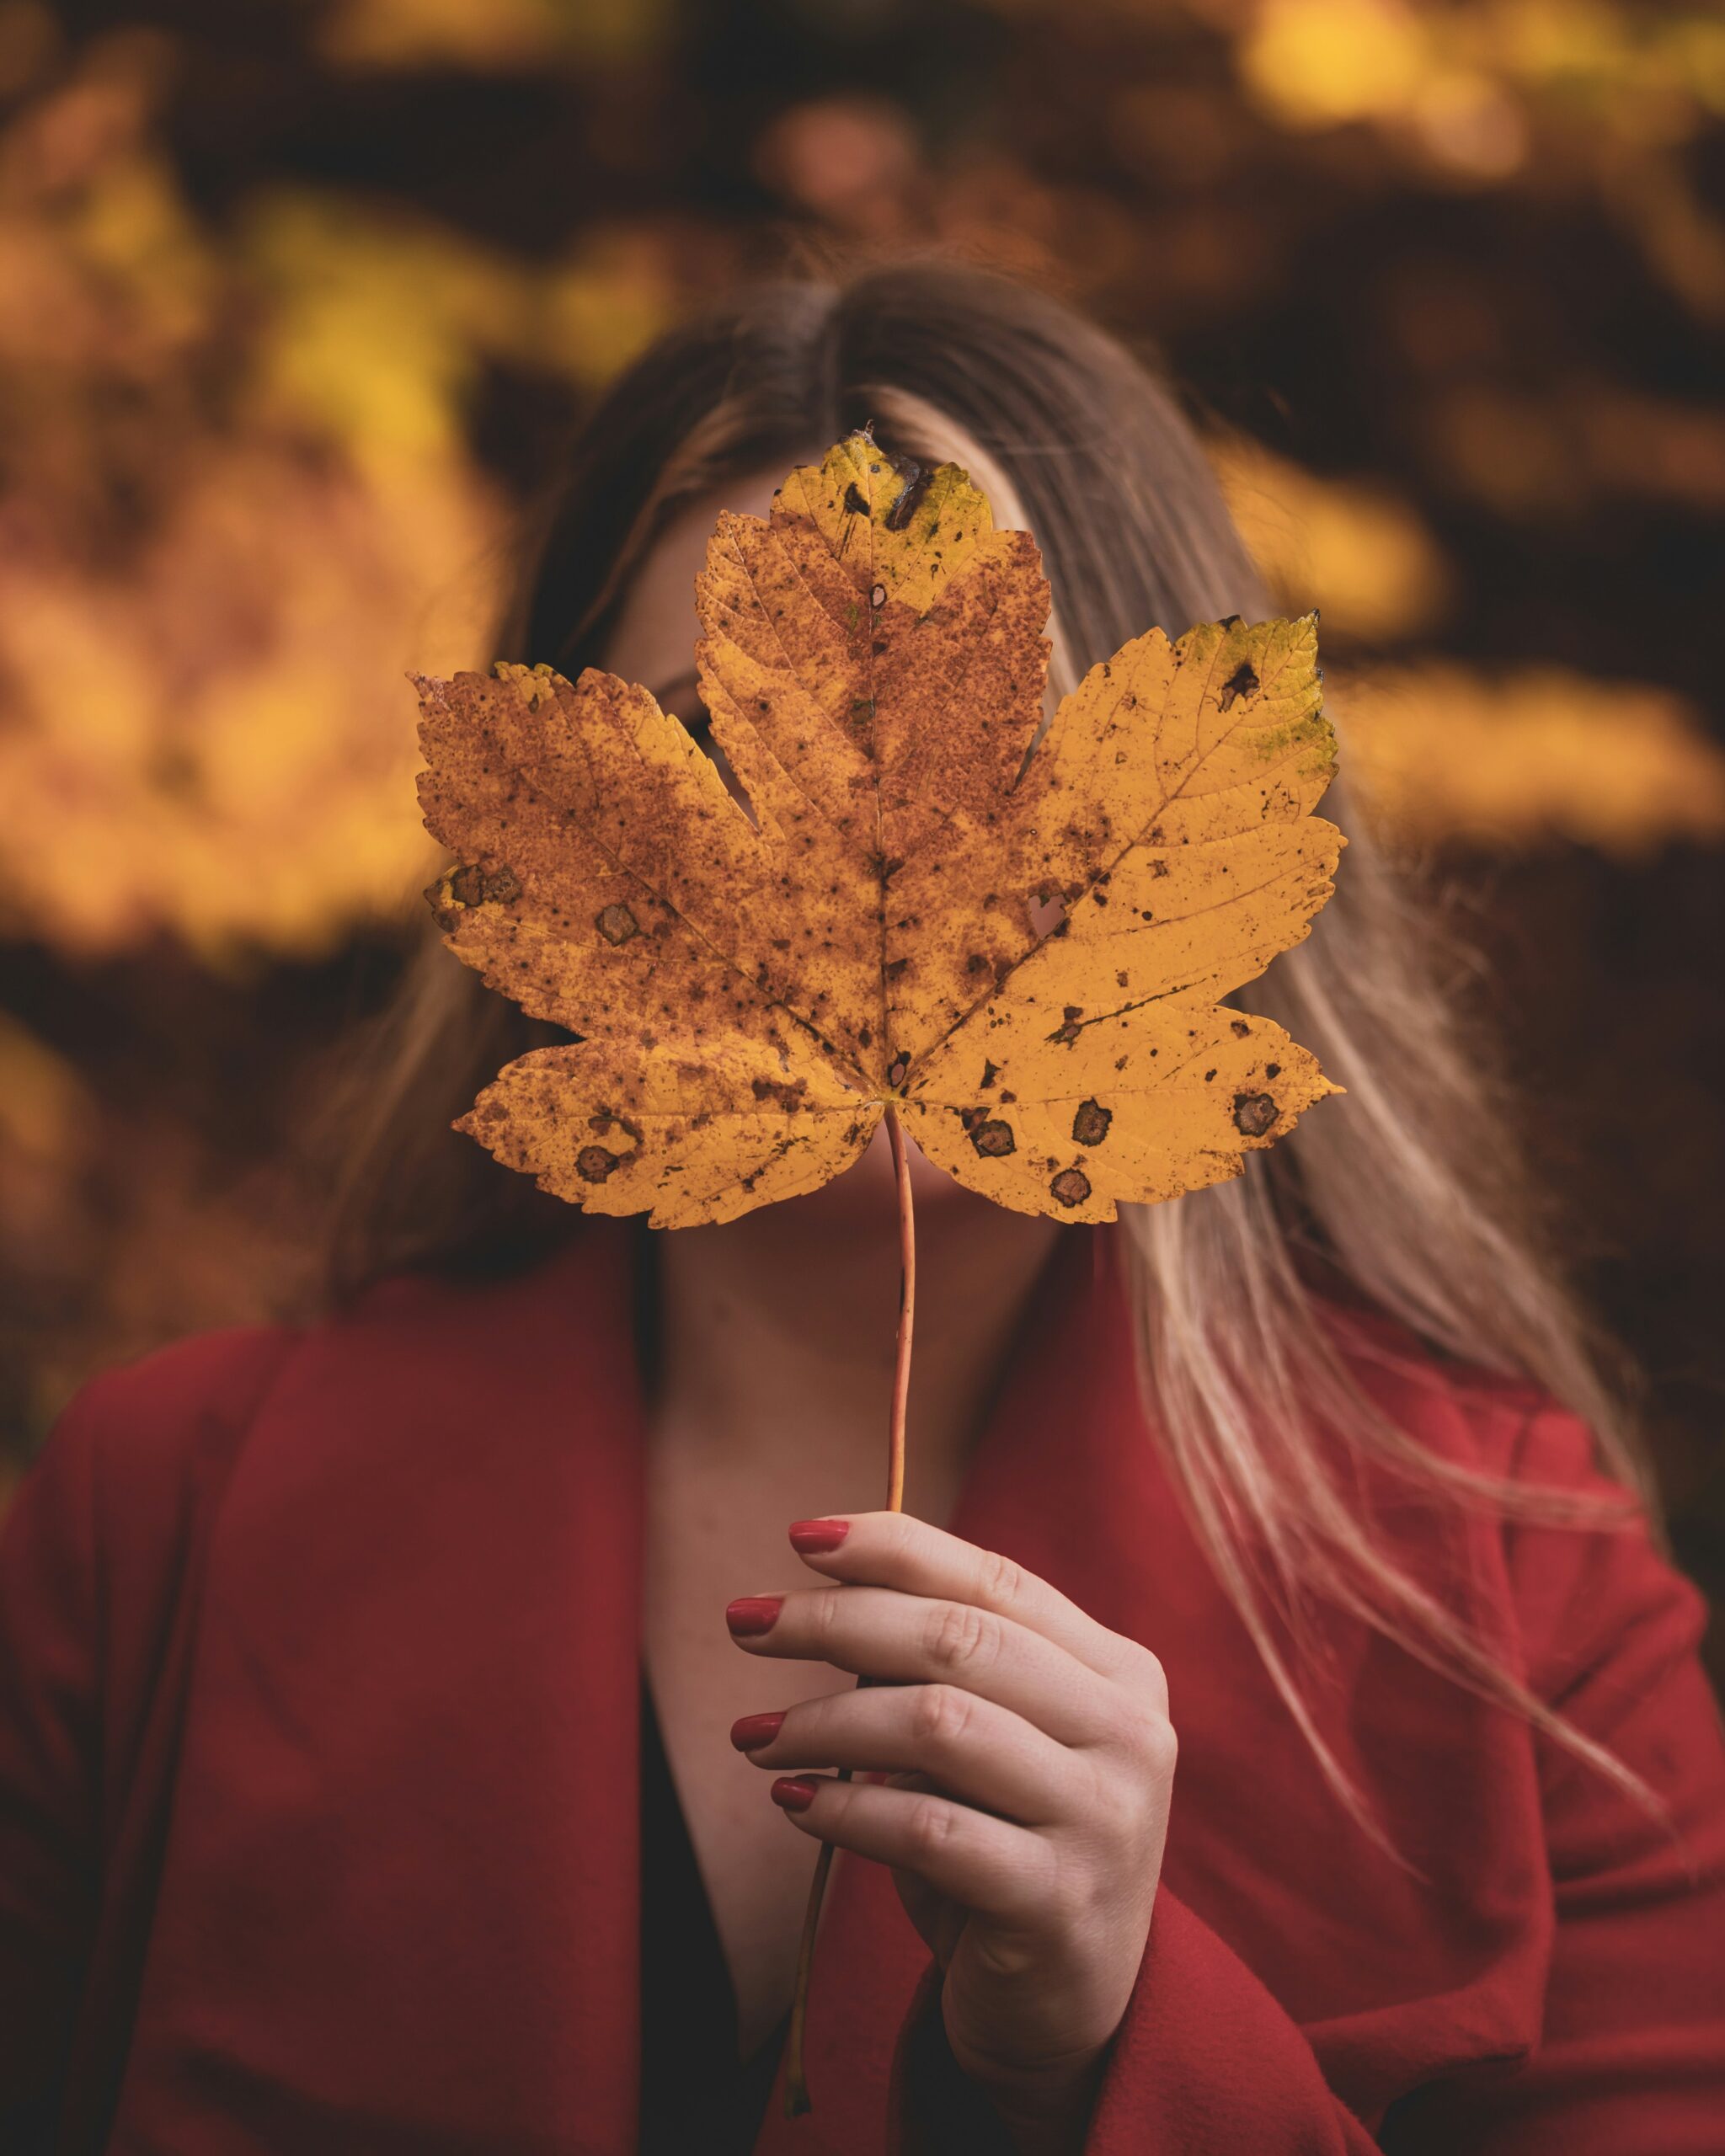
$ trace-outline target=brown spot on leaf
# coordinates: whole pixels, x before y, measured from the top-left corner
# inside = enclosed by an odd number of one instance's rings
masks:
[[[996,1082],[998,1075],[998,1066],[991,1060],[985,1058],[982,1076],[980,1082],[980,1089],[985,1090],[992,1087]]]
[[[1219,698],[1219,707],[1223,712],[1229,712],[1236,702],[1255,693],[1260,686],[1258,677],[1249,661],[1242,661],[1224,686]]]
[[[1244,1020],[1237,1018],[1231,1022],[1231,1030],[1237,1038],[1244,1038],[1249,1035],[1250,1030],[1249,1024]]]
[[[1247,1137],[1258,1138],[1267,1134],[1277,1121],[1279,1111],[1273,1096],[1264,1092],[1236,1094],[1233,1105],[1233,1119],[1237,1129]]]
[[[787,1112],[794,1111],[799,1107],[807,1091],[807,1080],[798,1079],[793,1082],[778,1081],[758,1077],[750,1081],[753,1097],[759,1102],[774,1101]]]
[[[1113,1112],[1092,1097],[1081,1103],[1075,1113],[1072,1127],[1074,1141],[1087,1149],[1100,1145],[1107,1137],[1113,1120]]]
[[[978,1154],[986,1157],[999,1158],[1009,1155],[1016,1150],[1016,1138],[1011,1125],[1002,1119],[992,1118],[979,1123],[969,1132],[972,1144]]]
[[[852,481],[847,487],[843,499],[843,508],[851,514],[866,516],[869,514],[869,506],[856,482]]]
[[[462,907],[475,906],[483,902],[484,881],[483,871],[478,865],[467,865],[457,869],[449,877],[448,888],[450,896]]]
[[[577,1156],[576,1166],[578,1172],[585,1181],[592,1183],[603,1182],[621,1163],[620,1157],[603,1146],[593,1145],[583,1148]]]
[[[638,932],[639,925],[628,905],[614,902],[603,909],[595,920],[595,925],[602,937],[613,946],[621,946]]]
[[[1049,1186],[1050,1193],[1063,1207],[1074,1208],[1082,1203],[1090,1197],[1092,1187],[1087,1177],[1078,1168],[1069,1168],[1053,1177]]]
[[[878,583],[872,587],[870,594],[870,603],[872,607],[878,610],[885,605],[887,595],[885,586],[882,584]]]

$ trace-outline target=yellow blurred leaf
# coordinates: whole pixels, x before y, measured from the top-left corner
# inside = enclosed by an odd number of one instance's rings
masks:
[[[510,1064],[461,1123],[501,1160],[574,1203],[672,1226],[724,1219],[827,1182],[856,1159],[888,1108],[956,1180],[1016,1210],[1090,1221],[1231,1177],[1332,1086],[1280,1028],[1219,1003],[1304,935],[1330,889],[1341,836],[1311,813],[1334,769],[1310,621],[1203,624],[1174,643],[1153,630],[1089,673],[1043,729],[1049,590],[1028,535],[996,528],[986,501],[956,467],[898,467],[857,435],[785,481],[767,520],[723,514],[697,587],[702,695],[736,787],[648,691],[591,669],[573,686],[543,666],[423,682],[425,820],[459,858],[430,894],[451,947],[494,986],[580,1038]]]
[[[1428,60],[1428,36],[1413,9],[1397,0],[1262,0],[1250,37],[1242,49],[1241,65],[1247,84],[1264,105],[1290,126],[1322,126],[1402,112],[1418,89]]]
[[[1597,681],[1558,668],[1523,670],[1493,680],[1457,664],[1432,663],[1332,687],[1348,755],[1349,777],[1366,808],[1394,839],[1419,846],[1458,841],[1518,848],[1563,838],[1632,858],[1678,839],[1712,840],[1725,833],[1725,754],[1707,739],[1680,699],[1642,684]]]
[[[1368,642],[1389,642],[1430,626],[1442,613],[1449,597],[1450,575],[1443,555],[1418,515],[1386,488],[1369,481],[1324,481],[1241,436],[1216,443],[1212,452],[1234,521],[1279,603],[1292,607],[1316,606],[1328,630]]]
[[[306,460],[260,441],[208,450],[147,546],[116,575],[48,562],[7,560],[0,640],[11,722],[0,735],[0,782],[8,803],[0,900],[13,920],[83,948],[113,947],[167,926],[210,953],[245,940],[302,952],[320,949],[355,918],[394,911],[419,875],[425,846],[412,812],[412,700],[406,669],[470,658],[483,648],[486,580],[479,552],[492,509],[462,468],[433,463],[385,479]]]
[[[1246,92],[1266,117],[1290,130],[1316,131],[1353,124],[1372,125],[1464,179],[1501,180],[1520,168],[1529,152],[1530,118],[1563,127],[1577,138],[1652,148],[1684,141],[1725,104],[1725,32],[1715,8],[1649,7],[1632,0],[1247,0],[1224,18],[1236,36],[1236,61]]]

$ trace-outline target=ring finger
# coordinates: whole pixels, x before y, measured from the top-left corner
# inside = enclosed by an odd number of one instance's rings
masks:
[[[733,1728],[733,1740],[754,1764],[776,1771],[815,1766],[924,1774],[946,1792],[1026,1826],[1049,1825],[1071,1811],[1078,1764],[1072,1754],[1020,1716],[984,1697],[944,1684],[866,1688],[817,1697],[792,1707],[780,1716],[747,1716]]]

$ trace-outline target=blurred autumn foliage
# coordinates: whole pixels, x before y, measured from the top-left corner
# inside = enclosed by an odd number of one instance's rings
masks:
[[[1725,1582],[1725,1354],[1716,1316],[1725,1244],[1725,991],[1715,953],[1725,889],[1720,600],[1725,590],[1725,16],[1692,0],[286,0],[66,6],[0,0],[0,1402],[19,1459],[88,1370],[192,1326],[246,1317],[292,1298],[315,1205],[300,1156],[303,1105],[333,1043],[388,991],[429,859],[414,805],[411,664],[441,670],[482,659],[512,513],[597,385],[692,298],[823,250],[937,246],[1055,286],[1167,360],[1194,402],[1237,517],[1284,603],[1321,606],[1333,702],[1354,780],[1379,824],[1455,909],[1525,1092],[1529,1139],[1568,1200],[1583,1280],[1650,1373],[1650,1421],[1686,1562]]]

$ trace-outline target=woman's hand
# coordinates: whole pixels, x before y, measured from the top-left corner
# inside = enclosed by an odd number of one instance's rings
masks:
[[[1050,1586],[1005,1559],[904,1514],[879,1512],[793,1524],[790,1540],[805,1561],[840,1584],[732,1603],[726,1615],[738,1645],[760,1656],[821,1660],[879,1682],[739,1721],[732,1740],[756,1765],[779,1772],[822,1765],[885,1774],[879,1783],[798,1775],[775,1781],[772,1794],[804,1833],[891,1865],[904,1906],[944,1972],[943,2004],[948,2045],[959,2068],[984,2087],[1027,2146],[1077,2146],[1093,2095],[1097,2062],[1125,2012],[1146,1945],[1165,1838],[1176,1748],[1162,1667],[1148,1649],[1098,1625]]]

